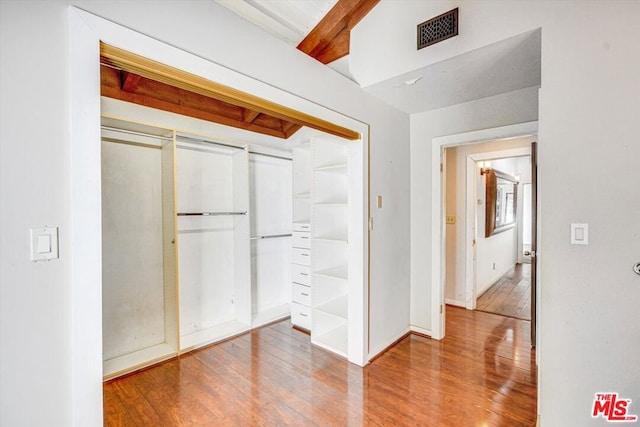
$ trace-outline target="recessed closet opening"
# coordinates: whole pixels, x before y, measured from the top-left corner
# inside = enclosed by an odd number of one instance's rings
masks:
[[[303,126],[285,140],[103,96],[101,103],[102,116],[103,372],[107,380],[274,322],[289,319],[291,326],[310,334],[312,343],[361,365],[366,362],[365,273],[365,234],[364,147],[361,140],[350,140]]]
[[[133,116],[122,110],[104,108],[114,99],[102,98],[100,92],[101,77],[99,61],[101,43],[124,48],[139,55],[174,67],[187,73],[257,97],[288,109],[352,131],[355,138],[348,144],[358,144],[362,161],[357,167],[361,170],[351,175],[363,188],[349,204],[349,209],[357,213],[351,220],[357,223],[356,238],[349,241],[349,246],[359,255],[349,267],[348,333],[349,361],[362,366],[369,360],[367,348],[369,285],[368,253],[369,129],[368,124],[346,115],[344,111],[334,110],[298,95],[255,79],[248,73],[231,69],[215,62],[215,55],[206,57],[196,55],[77,8],[69,7],[69,59],[70,183],[71,214],[70,255],[72,261],[69,273],[72,304],[70,341],[73,345],[71,365],[73,388],[84,392],[73,393],[74,419],[96,421],[92,416],[102,410],[101,387],[96,383],[105,377],[103,336],[94,331],[102,331],[103,283],[101,180],[101,116],[108,116],[172,131],[185,130],[184,117],[179,115],[168,117],[165,111],[153,110],[161,119],[152,116],[150,108],[142,108]],[[201,119],[186,133],[226,142],[241,141],[250,147],[257,142],[254,133],[248,132],[241,137],[230,128],[226,137],[210,127],[211,123]],[[114,372],[111,377],[149,365],[148,359],[129,364],[127,368]],[[266,140],[265,152],[277,148]],[[176,336],[180,325],[174,325],[172,336]],[[119,106],[134,105],[122,101]],[[165,342],[170,336],[165,333]]]

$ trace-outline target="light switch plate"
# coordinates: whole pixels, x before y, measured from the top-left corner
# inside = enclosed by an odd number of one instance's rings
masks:
[[[43,227],[41,228],[33,228],[30,230],[31,236],[31,261],[41,261],[53,259],[57,259],[59,257],[58,236],[58,227]]]
[[[588,224],[580,223],[571,223],[571,245],[589,245],[588,238]]]
[[[383,196],[379,195],[377,197],[377,208],[382,208],[383,204],[382,197]]]

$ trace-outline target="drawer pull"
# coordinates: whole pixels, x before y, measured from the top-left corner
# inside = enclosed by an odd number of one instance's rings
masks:
[[[300,275],[304,276],[308,276],[308,274],[306,273],[301,273],[303,272],[299,273]]]
[[[301,292],[301,295],[304,296],[309,296],[309,294],[307,293]]]
[[[300,236],[301,239],[309,239],[309,237],[305,236]]]
[[[299,314],[303,317],[308,317],[308,315],[303,313],[301,313]]]
[[[302,256],[309,257],[310,255],[309,254],[301,253],[300,256]]]

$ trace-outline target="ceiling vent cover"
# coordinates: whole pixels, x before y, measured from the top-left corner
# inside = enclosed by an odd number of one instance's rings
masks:
[[[453,9],[422,23],[417,26],[417,50],[421,49],[425,47],[439,42],[452,37],[458,35],[458,8]]]

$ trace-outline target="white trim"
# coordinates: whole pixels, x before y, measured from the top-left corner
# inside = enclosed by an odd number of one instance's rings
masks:
[[[465,301],[458,300],[452,299],[447,299],[449,298],[445,299],[445,303],[448,305],[457,306],[457,307],[466,308]]]
[[[386,344],[379,346],[369,353],[369,360],[373,359],[383,352],[390,348],[390,345],[395,343],[406,335],[411,332],[411,328],[408,327],[398,334]]]
[[[531,149],[522,147],[520,148],[511,149],[489,152],[471,154],[467,156],[465,199],[466,213],[465,218],[466,222],[465,227],[465,291],[466,303],[465,308],[473,310],[476,308],[477,297],[482,294],[476,290],[477,284],[477,256],[476,249],[478,248],[471,243],[475,238],[477,241],[477,198],[476,179],[477,173],[476,161],[493,160],[503,158],[522,157],[531,155]],[[486,287],[482,292],[486,291]]]
[[[428,337],[433,338],[433,335],[431,330],[422,328],[415,326],[411,326],[410,328],[411,332],[413,332],[428,336]]]
[[[466,157],[467,168],[465,194],[465,297],[465,308],[472,310],[476,308],[475,290],[477,273],[477,259],[476,250],[477,246],[468,242],[473,242],[477,240],[477,193],[476,183],[477,165],[472,155]]]
[[[99,46],[97,36],[83,21],[77,9],[71,7],[68,11],[69,27],[69,53],[70,181],[71,190],[70,213],[71,218],[70,243],[71,333],[71,359],[69,364],[71,372],[71,426],[103,425],[103,415],[102,376],[103,372],[102,351],[102,284],[101,179],[100,120]]]
[[[443,187],[444,179],[440,169],[443,157],[444,149],[447,147],[470,144],[481,142],[509,139],[537,134],[538,128],[538,121],[523,123],[438,137],[432,138],[432,198],[431,202],[432,216],[432,234],[431,248],[432,252],[431,265],[431,311],[432,339],[442,339],[445,333],[444,320],[444,310],[440,311],[444,301],[444,239],[445,233],[442,219],[443,199],[444,192]]]

